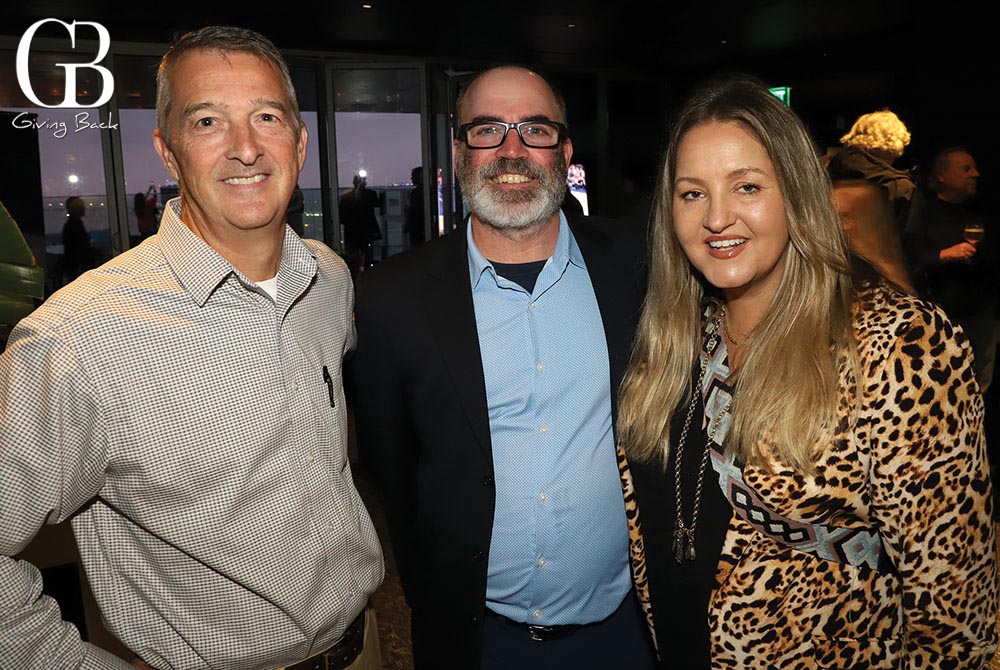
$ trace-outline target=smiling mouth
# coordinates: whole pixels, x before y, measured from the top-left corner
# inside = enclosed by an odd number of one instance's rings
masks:
[[[267,179],[268,175],[264,174],[260,174],[248,177],[234,177],[223,180],[225,184],[234,185],[248,185],[258,183]]]
[[[730,249],[741,245],[747,242],[747,239],[744,238],[740,239],[732,239],[712,241],[708,242],[709,248],[720,250]]]
[[[491,180],[495,183],[508,184],[517,184],[532,182],[532,178],[526,175],[521,174],[505,173],[492,178]]]

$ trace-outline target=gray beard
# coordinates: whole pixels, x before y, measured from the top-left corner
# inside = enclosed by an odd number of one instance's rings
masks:
[[[567,166],[563,154],[559,152],[557,161],[551,170],[546,170],[523,158],[514,159],[502,158],[476,169],[470,165],[468,149],[461,149],[457,161],[459,182],[463,196],[470,210],[481,222],[498,230],[512,233],[529,231],[538,228],[559,210],[566,193]],[[494,189],[491,179],[499,175],[508,173],[524,175],[537,181],[531,190],[507,192]]]

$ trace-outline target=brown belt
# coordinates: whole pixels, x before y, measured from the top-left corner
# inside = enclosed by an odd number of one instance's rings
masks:
[[[286,670],[343,670],[348,667],[358,658],[363,648],[366,610],[364,608],[354,621],[348,626],[340,640],[325,651],[315,655],[295,664],[286,666]]]

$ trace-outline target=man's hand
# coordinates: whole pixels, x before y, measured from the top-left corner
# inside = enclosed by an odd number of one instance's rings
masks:
[[[970,259],[976,254],[976,248],[973,244],[966,242],[962,242],[947,248],[943,249],[939,253],[939,257],[942,262],[965,261]]]

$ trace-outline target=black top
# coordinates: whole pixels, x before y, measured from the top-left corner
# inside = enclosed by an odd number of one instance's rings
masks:
[[[408,201],[408,208],[406,214],[405,230],[409,235],[411,247],[417,246],[425,241],[424,207],[423,200],[423,186],[416,182],[413,189],[409,192]]]
[[[501,263],[490,261],[498,275],[503,277],[521,286],[530,294],[533,290],[538,277],[546,263],[547,259],[515,264]]]
[[[733,509],[720,488],[711,460],[706,464],[699,515],[695,530],[696,560],[677,563],[672,549],[676,510],[674,468],[676,447],[687,410],[686,404],[675,413],[671,429],[672,454],[665,474],[660,463],[630,462],[642,529],[655,628],[662,667],[674,670],[707,670],[710,666],[709,631],[707,617],[709,600],[715,584],[715,575]],[[707,442],[707,432],[701,429],[703,409],[700,393],[683,452],[681,491],[684,522],[690,524],[698,471]]]
[[[63,265],[64,278],[66,282],[72,281],[85,271],[95,266],[94,257],[91,238],[81,218],[70,216],[66,221],[62,230],[62,242],[64,246]]]
[[[929,198],[918,227],[904,238],[905,248],[921,296],[941,305],[951,318],[964,318],[991,308],[997,292],[998,268],[996,250],[996,230],[989,219],[973,208],[935,198]],[[977,222],[983,225],[986,237],[976,245],[977,253],[967,262],[942,262],[939,257],[940,251],[964,241],[963,230],[967,222]]]
[[[357,188],[343,194],[339,201],[339,211],[344,233],[345,242],[354,246],[363,247],[382,237],[378,221],[375,212],[379,205],[379,196],[372,190],[365,188]]]

